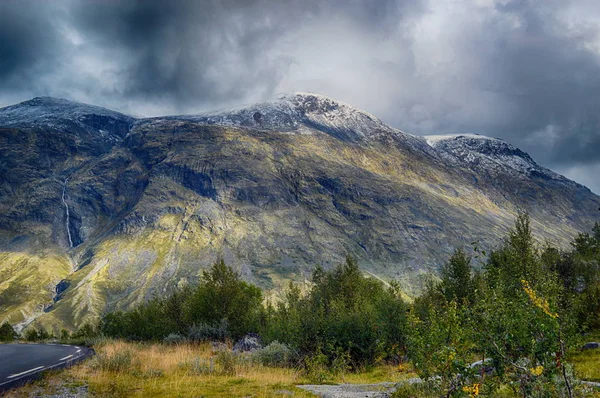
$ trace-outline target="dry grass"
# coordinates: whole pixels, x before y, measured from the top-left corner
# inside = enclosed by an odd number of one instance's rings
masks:
[[[279,396],[312,397],[315,396],[294,386],[310,382],[304,378],[302,371],[295,369],[265,367],[247,360],[238,361],[233,375],[226,375],[210,345],[183,345],[169,346],[153,344],[138,344],[119,341],[111,341],[95,348],[98,356],[76,367],[49,375],[40,381],[12,392],[9,397],[13,398],[39,395],[41,390],[46,395],[61,389],[88,385],[90,393],[104,397],[273,397]],[[355,374],[340,375],[336,382],[361,383],[374,383],[384,381],[393,381],[412,376],[409,369],[387,366],[379,367]],[[212,373],[210,369],[210,357],[213,357]]]

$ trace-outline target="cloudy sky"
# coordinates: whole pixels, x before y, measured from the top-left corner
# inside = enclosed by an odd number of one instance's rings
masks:
[[[414,134],[472,132],[503,138],[526,150],[540,163],[584,184],[600,194],[600,2],[596,0],[278,0],[116,1],[70,0],[44,1],[1,0],[0,13],[0,107],[44,94],[97,104],[139,116],[196,112],[267,100],[282,92],[307,91],[325,94],[369,111],[392,125]]]

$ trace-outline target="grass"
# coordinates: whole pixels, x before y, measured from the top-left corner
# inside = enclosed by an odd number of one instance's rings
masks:
[[[569,356],[569,362],[573,365],[576,377],[580,379],[589,381],[600,382],[600,349],[589,349],[587,350],[577,350],[572,352]],[[593,342],[591,341],[600,342],[600,331],[588,335],[584,338],[586,342]]]
[[[88,386],[89,392],[97,396],[108,397],[171,397],[175,398],[192,397],[315,397],[308,392],[297,388],[296,385],[311,383],[300,369],[266,367],[249,360],[237,360],[232,373],[229,365],[218,359],[219,354],[213,352],[210,344],[196,345],[178,345],[170,346],[155,344],[130,343],[121,341],[107,341],[95,347],[97,355],[89,361],[69,369],[48,374],[44,379],[9,393],[8,397],[14,398],[51,394],[62,388],[72,388],[83,385]],[[411,369],[388,366],[379,366],[356,373],[347,373],[327,381],[334,383],[355,383],[360,384],[394,381],[413,376]],[[211,371],[211,356],[213,358]]]
[[[133,343],[110,340],[100,340],[95,347],[97,355],[89,361],[69,369],[49,373],[41,380],[10,392],[7,397],[14,398],[49,395],[72,390],[86,386],[92,395],[106,397],[279,397],[287,396],[300,397],[315,397],[310,393],[295,387],[300,384],[313,384],[300,369],[266,367],[244,358],[230,362],[227,353],[224,359],[218,353],[213,351],[211,344],[193,345],[184,344],[171,346],[158,344]],[[382,365],[339,375],[327,380],[328,383],[368,384],[401,380],[416,377],[409,363],[401,366]],[[600,350],[573,351],[569,357],[569,362],[573,364],[577,378],[600,382]],[[402,396],[427,396],[426,391],[419,386],[407,387]],[[599,336],[588,336],[588,341],[597,341]],[[511,397],[511,393],[507,390],[502,396]]]

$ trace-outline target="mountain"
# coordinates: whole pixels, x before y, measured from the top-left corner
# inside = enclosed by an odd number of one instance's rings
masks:
[[[527,154],[503,140],[471,134],[417,137],[391,127],[368,113],[326,97],[305,93],[282,96],[271,102],[213,113],[138,119],[97,107],[51,98],[38,98],[0,109],[0,318],[23,327],[40,324],[57,329],[76,327],[109,309],[124,309],[185,284],[196,283],[201,271],[221,256],[248,280],[274,292],[289,280],[303,281],[317,264],[328,266],[339,262],[348,254],[355,256],[366,273],[385,279],[397,278],[408,292],[418,290],[420,275],[437,271],[455,247],[478,241],[481,248],[492,248],[513,224],[518,211],[529,211],[538,238],[564,247],[578,231],[589,229],[598,216],[600,198],[588,189],[536,164]]]

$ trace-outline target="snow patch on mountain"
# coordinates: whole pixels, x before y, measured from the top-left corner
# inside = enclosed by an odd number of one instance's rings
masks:
[[[0,109],[0,126],[7,127],[23,127],[27,128],[38,127],[45,127],[60,130],[82,132],[100,136],[104,139],[115,142],[120,140],[127,132],[129,126],[135,121],[132,117],[101,107],[74,102],[64,99],[49,97],[37,97],[30,100],[6,107]]]
[[[452,164],[464,166],[477,171],[497,175],[504,173],[518,177],[535,177],[563,182],[570,182],[568,179],[550,170],[540,166],[525,152],[501,139],[475,134],[450,134],[446,135],[433,135],[424,137],[428,144],[446,161]]]
[[[431,135],[423,136],[431,147],[435,147],[438,142],[455,139],[460,138],[467,138],[483,140],[493,140],[502,141],[498,139],[478,134],[467,133],[463,134],[453,134]]]
[[[203,123],[227,126],[235,126],[282,132],[291,132],[305,134],[311,134],[317,131],[324,132],[339,139],[352,142],[372,139],[385,136],[390,136],[417,139],[415,137],[393,128],[371,114],[349,105],[325,96],[311,93],[298,92],[298,93],[279,95],[276,100],[223,111],[191,115],[169,116],[168,119],[186,120]]]

